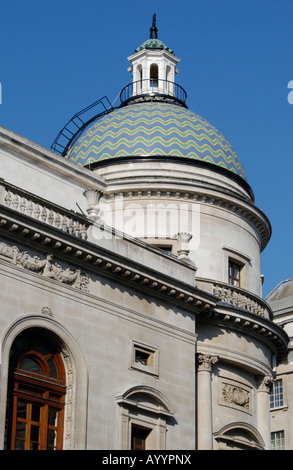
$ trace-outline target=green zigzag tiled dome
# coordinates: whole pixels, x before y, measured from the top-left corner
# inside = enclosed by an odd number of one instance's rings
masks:
[[[227,170],[241,177],[246,180],[245,172],[238,157],[227,140],[212,126],[204,119],[187,109],[176,105],[157,102],[149,102],[130,105],[119,108],[89,124],[76,141],[67,154],[67,158],[78,165],[87,166],[107,161],[132,157],[145,157],[178,158],[190,161],[201,161]]]

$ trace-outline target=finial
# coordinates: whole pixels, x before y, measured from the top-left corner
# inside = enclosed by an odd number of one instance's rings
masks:
[[[153,39],[157,39],[157,35],[156,18],[156,14],[154,14],[153,17],[152,27],[150,29],[150,38]]]

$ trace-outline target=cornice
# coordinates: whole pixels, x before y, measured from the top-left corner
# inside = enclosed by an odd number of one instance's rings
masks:
[[[99,187],[103,190],[105,189],[105,183],[103,177],[94,173],[86,168],[79,166],[47,149],[11,131],[0,126],[0,151],[1,148],[10,152],[15,152],[15,155],[24,157],[53,172],[60,175],[64,178],[69,178],[85,188],[94,186]]]
[[[212,206],[216,208],[232,212],[234,215],[242,218],[256,230],[259,236],[261,251],[265,248],[271,236],[272,231],[270,222],[266,215],[252,203],[246,199],[226,194],[217,190],[213,191],[206,188],[200,188],[184,190],[181,189],[175,190],[162,189],[163,184],[156,183],[158,189],[154,188],[149,185],[140,184],[140,189],[136,189],[130,190],[128,184],[128,189],[121,187],[111,191],[110,184],[103,196],[109,200],[113,200],[118,196],[126,200],[135,199],[149,199],[153,201],[155,199],[166,199],[175,200],[179,202],[186,202],[197,203]]]
[[[270,320],[235,306],[230,305],[223,302],[218,302],[216,308],[208,310],[207,312],[201,312],[197,317],[197,323],[209,323],[226,328],[228,327],[236,330],[238,334],[243,330],[243,333],[254,337],[275,347],[278,361],[281,361],[287,351],[289,339],[285,331],[279,326]]]
[[[38,251],[44,254],[49,252],[58,258],[75,266],[82,267],[83,271],[99,275],[138,291],[157,297],[166,302],[172,301],[172,305],[177,305],[193,314],[198,314],[200,311],[215,307],[217,300],[214,296],[182,282],[124,257],[116,253],[78,237],[20,213],[0,205],[0,234],[11,241]]]

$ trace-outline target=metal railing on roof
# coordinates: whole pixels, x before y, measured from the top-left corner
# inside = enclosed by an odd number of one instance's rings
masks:
[[[78,137],[87,125],[94,120],[110,112],[114,109],[106,96],[103,97],[77,113],[73,116],[61,130],[58,134],[51,147],[54,152],[58,153],[63,156],[66,155],[69,148],[74,142]],[[102,106],[102,110],[97,114],[97,108]]]
[[[120,94],[120,104],[123,105],[127,104],[131,100],[148,97],[148,98],[157,97],[161,97],[163,100],[167,98],[171,101],[176,102],[181,105],[186,107],[187,97],[187,93],[179,84],[164,79],[154,78],[152,79],[146,79],[135,81],[125,86],[122,90]]]
[[[85,128],[93,121],[111,112],[115,109],[106,96],[100,99],[88,106],[74,115],[60,131],[51,146],[52,150],[60,155],[65,156],[70,148]],[[123,106],[133,99],[141,98],[141,97],[150,99],[154,98],[171,101],[186,107],[187,95],[184,89],[179,85],[171,81],[159,79],[148,79],[130,83],[125,86],[120,93],[120,106]],[[97,113],[97,107],[102,107],[102,111]]]

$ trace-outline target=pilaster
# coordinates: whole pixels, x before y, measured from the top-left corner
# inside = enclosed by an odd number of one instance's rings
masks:
[[[213,436],[212,413],[212,389],[211,385],[212,371],[212,366],[218,362],[218,357],[207,354],[203,354],[199,353],[197,357],[198,364],[197,381],[197,446],[198,450],[213,450]]]
[[[270,393],[272,385],[274,380],[269,374],[265,376],[258,376],[257,379],[258,386],[257,393],[257,408],[258,426],[258,430],[262,436],[265,443],[265,449],[270,451],[271,447],[271,441],[270,418],[270,414],[269,410],[270,402]]]

